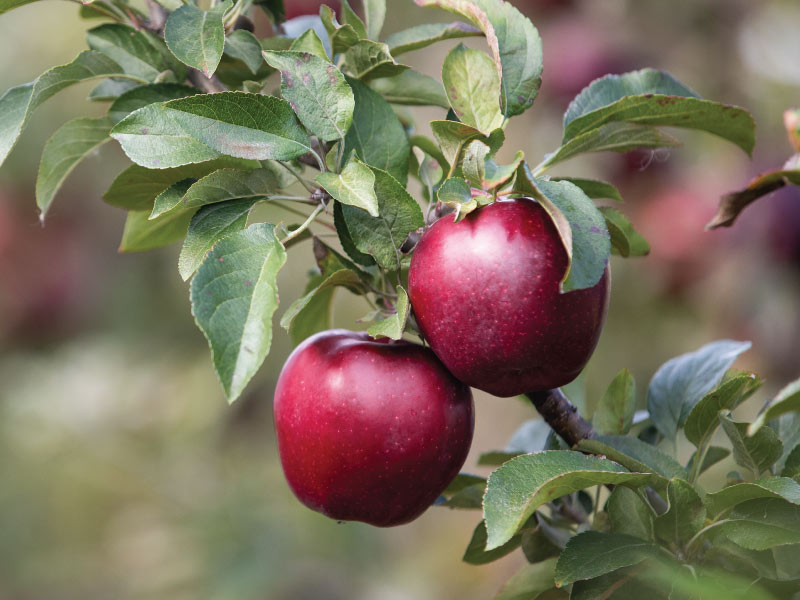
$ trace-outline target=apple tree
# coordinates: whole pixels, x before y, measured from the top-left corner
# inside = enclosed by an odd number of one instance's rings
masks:
[[[0,163],[6,158],[38,106],[72,84],[94,80],[89,101],[107,104],[105,117],[76,117],[57,130],[44,147],[36,185],[36,203],[43,224],[65,178],[86,155],[108,142],[119,144],[132,163],[112,183],[102,200],[127,212],[120,250],[144,251],[183,241],[177,272],[189,284],[193,316],[207,341],[227,401],[236,401],[269,352],[278,300],[277,274],[297,252],[312,252],[317,264],[303,295],[284,306],[278,321],[298,346],[284,367],[275,392],[275,420],[279,450],[289,485],[304,504],[333,518],[389,526],[408,522],[433,505],[475,511],[477,526],[462,559],[479,566],[521,549],[529,563],[500,590],[496,598],[729,598],[731,594],[768,599],[800,595],[800,380],[788,384],[751,423],[735,421],[730,412],[759,392],[759,376],[731,368],[750,343],[723,339],[666,362],[647,385],[647,411],[636,411],[636,383],[625,369],[613,377],[589,423],[560,390],[584,368],[600,337],[610,294],[609,256],[645,257],[650,247],[619,208],[620,192],[610,183],[581,176],[549,177],[548,169],[581,154],[675,147],[681,142],[662,127],[707,131],[751,153],[755,142],[753,118],[744,109],[708,100],[666,72],[650,69],[600,77],[581,91],[566,108],[561,142],[538,162],[503,146],[510,121],[532,107],[542,82],[542,43],[535,25],[504,0],[415,0],[415,5],[452,12],[454,22],[423,24],[383,37],[386,0],[364,0],[360,15],[344,0],[333,8],[283,0],[147,1],[147,12],[127,0],[98,0],[79,6],[92,25],[86,36],[88,49],[0,97]],[[470,447],[474,418],[470,386],[501,397],[525,395],[544,419],[524,423],[510,441],[479,460],[496,468],[488,479],[460,472]],[[800,184],[798,156],[724,199],[710,227],[729,226],[745,206],[777,187]],[[332,297],[342,287],[371,306],[366,333],[332,330]],[[449,43],[439,81],[403,65],[403,54]],[[731,454],[739,466],[722,489],[704,489],[702,473]],[[403,117],[407,106],[431,106],[441,111],[425,136]],[[297,216],[296,223],[261,222],[254,208],[279,206]],[[267,14],[275,33],[264,37],[254,35],[253,10]],[[785,122],[795,150],[800,150],[800,116],[789,110]],[[684,439],[696,449],[688,463],[677,460],[677,442]],[[35,0],[0,0],[1,13]],[[718,429],[729,439],[725,447],[710,444]],[[460,42],[467,37],[482,38],[482,49]]]

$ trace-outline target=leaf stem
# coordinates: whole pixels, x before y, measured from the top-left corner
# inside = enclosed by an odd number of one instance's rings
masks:
[[[308,216],[307,214],[292,207],[293,206],[286,205],[278,201],[274,201],[274,204],[283,210],[297,215],[305,218]],[[332,231],[336,231],[334,225],[326,221],[322,221],[318,220],[317,223],[326,227],[332,230]],[[270,201],[274,200],[273,198],[269,198]]]
[[[305,231],[311,224],[315,219],[325,208],[324,204],[320,203],[315,209],[308,217],[306,221],[295,230],[287,235],[282,241],[284,245],[288,242],[296,237]]]
[[[305,180],[300,175],[297,171],[293,169],[289,163],[284,161],[278,161],[281,165],[289,171],[298,181],[304,187],[311,193],[315,192],[315,187]]]
[[[702,538],[702,537],[707,531],[725,523],[729,522],[728,518],[723,520],[715,521],[705,527],[692,537],[686,545],[686,552],[689,556],[693,554],[693,545]]]

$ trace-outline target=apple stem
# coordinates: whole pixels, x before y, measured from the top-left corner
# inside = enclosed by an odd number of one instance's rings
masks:
[[[594,437],[595,433],[590,423],[583,418],[575,407],[558,387],[554,389],[537,392],[531,392],[526,394],[542,417],[550,426],[571,448],[582,440]]]

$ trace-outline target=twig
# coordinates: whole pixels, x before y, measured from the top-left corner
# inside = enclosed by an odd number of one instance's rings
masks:
[[[202,72],[190,67],[188,77],[189,81],[195,86],[204,92],[210,94],[227,91],[227,87],[223,84],[220,81],[215,75],[209,78],[205,76]]]
[[[570,447],[574,446],[582,440],[594,437],[595,433],[591,425],[584,419],[559,388],[540,392],[533,392],[526,394],[542,417],[550,426]]]
[[[145,23],[141,24],[144,28],[158,34],[162,34],[168,15],[167,11],[153,0],[147,0],[149,15],[149,20]]]

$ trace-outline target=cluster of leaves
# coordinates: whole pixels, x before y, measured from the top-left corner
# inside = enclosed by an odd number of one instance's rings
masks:
[[[735,421],[730,413],[759,389],[761,382],[754,373],[729,370],[738,355],[750,347],[749,343],[722,340],[666,362],[654,375],[647,390],[647,411],[635,412],[636,392],[634,378],[625,369],[615,377],[598,403],[592,418],[595,435],[569,450],[544,422],[536,420],[523,424],[504,450],[482,454],[478,464],[500,465],[487,480],[473,475],[460,474],[439,502],[453,508],[482,509],[483,515],[463,556],[466,563],[485,564],[521,548],[529,563],[511,579],[496,597],[503,600],[566,597],[577,599],[636,598],[789,598],[800,592],[800,418],[800,379],[782,389],[751,424]],[[707,492],[700,483],[701,473],[731,455],[742,471],[730,471],[724,488]],[[696,450],[683,465],[677,459],[676,442],[681,434]],[[725,446],[711,445],[719,429],[728,440]]]
[[[508,165],[496,162],[508,120],[530,108],[541,84],[542,45],[535,26],[503,0],[415,0],[421,6],[435,5],[462,17],[465,22],[418,25],[380,40],[386,9],[385,0],[365,0],[363,19],[344,1],[340,17],[323,5],[318,18],[282,22],[282,1],[213,1],[207,10],[175,0],[150,1],[148,16],[124,0],[99,0],[80,8],[83,17],[111,20],[87,31],[88,49],[66,65],[51,68],[33,82],[10,89],[0,99],[0,162],[7,156],[36,107],[63,88],[89,79],[102,79],[88,99],[110,103],[106,117],[73,119],[57,131],[44,147],[35,195],[43,221],[62,182],[84,156],[114,138],[134,164],[122,172],[104,195],[105,202],[128,211],[120,249],[125,252],[148,250],[183,240],[178,272],[191,283],[192,313],[209,341],[217,371],[230,402],[239,396],[268,353],[278,301],[277,276],[292,244],[312,238],[318,265],[303,296],[288,307],[281,320],[296,342],[329,326],[333,291],[341,286],[370,303],[371,335],[399,338],[409,325],[409,307],[404,287],[410,252],[427,222],[421,206],[406,190],[409,174],[420,181],[429,219],[455,210],[457,220],[497,198],[535,197],[554,219],[571,260],[562,285],[564,292],[590,287],[600,279],[611,252],[640,257],[650,248],[617,208],[595,205],[594,200],[622,201],[618,191],[608,183],[585,179],[544,177],[547,168],[581,153],[675,146],[678,140],[658,128],[665,125],[706,130],[751,151],[754,142],[752,118],[744,110],[704,100],[666,73],[648,69],[597,80],[577,96],[566,111],[562,144],[535,168],[528,165],[520,151]],[[483,35],[490,53],[457,45],[444,60],[441,83],[398,62],[397,57],[441,41]],[[443,118],[430,123],[434,139],[418,134],[401,105],[441,106]],[[284,34],[258,39],[249,29],[248,11],[262,8]],[[258,206],[281,208],[302,217],[300,224],[262,223]],[[0,13],[31,1],[2,0]],[[318,229],[335,230],[334,240],[327,239]]]
[[[581,153],[678,146],[662,126],[699,129],[720,136],[750,153],[754,143],[753,119],[742,109],[705,100],[666,73],[650,69],[599,78],[580,93],[567,108],[561,144],[533,167],[520,151],[507,163],[498,160],[509,120],[532,106],[542,80],[542,45],[535,26],[503,0],[415,0],[453,12],[464,21],[421,25],[380,38],[387,5],[384,0],[364,0],[363,19],[344,1],[339,16],[323,5],[318,19],[283,22],[282,0],[213,0],[206,9],[176,0],[150,1],[148,16],[124,0],[97,0],[80,8],[82,16],[110,21],[88,30],[86,52],[0,97],[0,163],[7,156],[36,108],[64,87],[100,78],[88,99],[109,104],[106,117],[73,119],[58,130],[44,147],[35,193],[43,221],[63,181],[84,156],[114,138],[134,163],[115,178],[103,200],[128,212],[120,250],[148,250],[183,240],[178,272],[191,283],[192,312],[209,342],[217,372],[230,402],[239,396],[268,353],[278,301],[277,278],[292,245],[311,240],[318,269],[310,278],[304,295],[287,307],[280,321],[296,342],[330,326],[332,293],[339,287],[364,297],[371,307],[369,333],[397,339],[414,325],[405,289],[410,253],[430,220],[452,211],[459,220],[481,206],[502,198],[534,197],[552,216],[569,256],[562,292],[591,287],[600,279],[612,252],[626,257],[647,254],[649,246],[612,202],[622,202],[616,187],[600,180],[545,176],[548,169]],[[755,375],[727,371],[746,344],[721,341],[665,364],[649,384],[647,413],[636,415],[634,382],[626,371],[614,379],[593,417],[596,436],[569,450],[542,423],[526,423],[504,451],[485,454],[481,462],[500,466],[488,479],[459,475],[441,502],[450,507],[483,508],[484,519],[474,533],[464,560],[480,565],[521,547],[531,563],[500,592],[504,600],[570,592],[572,598],[640,597],[643,591],[665,597],[716,597],[706,578],[713,568],[737,572],[730,585],[746,584],[757,598],[796,590],[800,573],[791,556],[800,546],[800,417],[784,413],[800,405],[800,383],[787,387],[752,425],[733,421],[729,413],[760,386]],[[440,41],[482,35],[489,53],[457,44],[444,59],[441,82],[411,69],[396,59]],[[731,452],[710,442],[718,426],[729,437],[735,460],[753,477],[732,473],[729,487],[707,494],[698,486],[699,475]],[[420,134],[404,105],[441,107],[443,118],[429,123],[433,138]],[[282,34],[260,39],[250,32],[248,13],[263,9]],[[679,431],[698,449],[687,465],[674,457]],[[300,224],[275,222],[271,207],[299,216]],[[409,176],[421,182],[421,203],[407,191]],[[32,0],[0,0],[0,14]]]
[[[782,168],[763,173],[750,181],[746,188],[723,196],[717,213],[706,228],[731,227],[739,215],[749,204],[762,197],[788,185],[800,186],[800,109],[789,109],[784,112],[784,122],[789,141],[795,152],[786,162]]]

